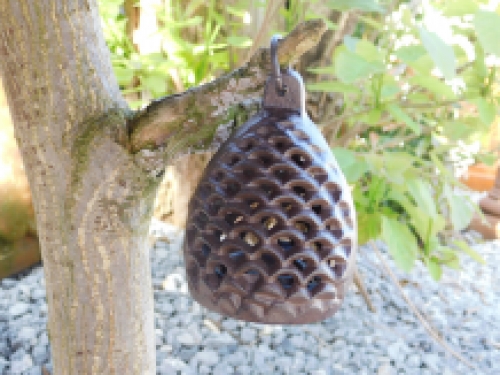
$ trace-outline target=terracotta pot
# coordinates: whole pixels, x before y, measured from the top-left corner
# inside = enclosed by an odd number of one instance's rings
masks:
[[[482,164],[476,164],[469,167],[467,176],[461,178],[461,182],[462,182],[466,185],[473,190],[478,191],[488,191],[492,189],[494,185],[495,181],[495,177],[497,168],[496,166],[489,166]]]

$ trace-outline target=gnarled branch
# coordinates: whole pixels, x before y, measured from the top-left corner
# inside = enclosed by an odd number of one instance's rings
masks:
[[[166,97],[153,102],[146,108],[136,113],[128,122],[130,138],[130,149],[132,153],[141,155],[137,160],[147,171],[160,170],[170,161],[178,155],[193,151],[209,149],[229,136],[228,127],[236,127],[259,107],[265,81],[270,69],[269,49],[260,49],[244,66],[208,83],[189,90],[183,93]],[[279,62],[284,65],[289,64],[295,61],[308,50],[316,45],[327,28],[324,20],[310,20],[299,25],[285,38],[279,43],[278,52]]]

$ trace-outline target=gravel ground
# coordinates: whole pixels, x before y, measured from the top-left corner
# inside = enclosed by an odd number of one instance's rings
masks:
[[[497,269],[500,262],[500,241],[473,245],[489,263],[484,267],[463,257],[464,271],[447,270],[440,284],[433,281],[420,265],[409,276],[396,271],[406,293],[432,325],[453,348],[474,364],[475,368],[471,369],[444,351],[442,347],[434,342],[406,305],[396,287],[388,280],[376,256],[367,248],[361,248],[358,260],[358,266],[377,312],[370,313],[357,290],[353,286],[340,311],[331,318],[320,323],[300,326],[266,325],[239,322],[208,311],[197,304],[188,296],[180,244],[182,237],[171,228],[156,221],[152,227],[153,236],[171,238],[170,244],[159,240],[151,250],[154,290],[158,374],[172,375],[291,374],[327,375],[334,374],[375,374],[380,375],[403,374],[427,375],[482,374],[500,374],[500,277]],[[0,375],[15,375],[19,374],[40,375],[42,364],[52,373],[49,355],[49,342],[46,331],[47,311],[42,267],[38,266],[13,277],[0,281]],[[384,258],[388,258],[381,243]]]

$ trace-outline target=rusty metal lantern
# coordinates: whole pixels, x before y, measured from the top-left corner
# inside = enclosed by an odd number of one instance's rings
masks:
[[[299,324],[316,322],[332,316],[339,308],[352,278],[357,241],[357,224],[350,190],[340,169],[325,140],[305,111],[305,94],[303,82],[299,74],[290,68],[280,68],[276,53],[278,38],[273,36],[271,47],[271,59],[274,73],[267,79],[261,111],[238,129],[221,147],[211,160],[189,204],[186,237],[184,251],[190,294],[202,305],[214,311],[241,320],[263,323]]]

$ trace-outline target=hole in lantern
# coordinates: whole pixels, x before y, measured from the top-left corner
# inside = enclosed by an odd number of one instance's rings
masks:
[[[307,198],[306,197],[306,194],[307,192],[305,188],[301,186],[293,186],[292,190],[293,190],[296,195],[303,199]]]
[[[287,180],[288,180],[289,176],[289,172],[287,170],[281,169],[277,169],[274,173],[275,177],[279,179],[279,180],[283,182]]]
[[[313,248],[316,252],[320,252],[321,251],[323,246],[321,242],[313,242]]]
[[[217,214],[219,210],[223,207],[224,203],[224,202],[221,198],[217,197],[218,198],[214,198],[209,204],[209,209],[213,215]]]
[[[288,251],[292,249],[295,243],[294,242],[292,238],[288,237],[279,237],[277,241],[278,244],[283,250]]]
[[[244,220],[242,215],[238,213],[230,212],[225,215],[225,221],[229,224],[236,224]]]
[[[290,212],[294,207],[294,204],[291,202],[285,201],[281,203],[281,205],[282,209],[286,212]]]
[[[273,186],[271,185],[266,184],[262,184],[261,186],[260,184],[260,188],[269,198],[272,197],[275,191]]]
[[[253,276],[259,275],[259,272],[255,269],[248,269],[245,273],[245,274],[250,275],[255,275]]]
[[[293,154],[291,157],[291,158],[295,163],[298,166],[302,168],[305,168],[307,165],[308,159],[307,161],[306,157],[300,154]]]
[[[317,276],[315,276],[308,282],[307,287],[308,291],[312,291],[320,285],[321,281],[321,277]]]
[[[211,187],[208,185],[201,185],[200,188],[199,192],[202,198],[204,198],[208,197],[211,193]]]
[[[253,210],[259,207],[260,203],[257,201],[247,201],[248,206]]]
[[[253,233],[251,232],[241,232],[240,236],[243,241],[249,245],[253,247],[257,245],[259,241],[258,237]]]
[[[311,227],[309,223],[302,221],[298,221],[294,223],[295,228],[299,230],[300,231],[305,234],[309,232]]]
[[[201,227],[203,227],[208,223],[209,219],[207,215],[203,212],[200,212],[199,216],[198,217],[198,221]]]
[[[261,255],[261,260],[267,265],[271,267],[275,265],[276,263],[276,259],[272,255],[265,253]]]
[[[279,151],[283,151],[284,150],[286,146],[284,142],[279,141],[279,142],[276,143],[275,146]]]
[[[277,224],[278,223],[276,218],[272,217],[264,217],[261,222],[264,226],[266,229],[270,230],[274,228]]]
[[[213,233],[215,233],[215,237],[221,242],[222,242],[226,239],[227,235],[223,232],[221,230],[217,230]]]
[[[234,196],[240,190],[240,186],[237,182],[231,181],[230,181],[226,183],[225,189],[226,193],[230,196]]]
[[[304,271],[307,267],[307,262],[306,260],[302,258],[297,258],[299,259],[294,260],[293,264],[301,271]]]
[[[239,156],[234,155],[232,156],[231,156],[227,164],[230,166],[234,166],[235,165],[241,160]]]
[[[254,176],[254,171],[250,169],[244,169],[242,172],[243,177],[248,180],[251,180]]]
[[[326,230],[330,231],[333,236],[337,239],[339,239],[342,237],[343,233],[341,225],[337,220],[333,220],[329,222],[325,225]]]
[[[321,205],[313,205],[311,208],[314,213],[319,216],[321,215],[322,209]]]
[[[245,252],[241,250],[235,250],[233,251],[232,251],[228,254],[229,258],[233,260],[234,261],[238,261],[243,260],[245,256]]]
[[[295,280],[293,276],[291,275],[284,274],[279,276],[278,275],[278,280],[281,284],[284,289],[286,290],[292,288],[295,282]]]
[[[249,151],[254,147],[254,143],[251,141],[249,141],[247,142],[243,144],[242,144],[240,148],[244,151]]]
[[[264,167],[270,167],[273,162],[273,158],[271,156],[265,155],[261,155],[259,159],[261,163],[262,163]]]
[[[221,263],[214,268],[214,273],[221,279],[225,276],[227,272],[227,267]]]
[[[202,253],[205,257],[208,257],[209,256],[211,252],[211,248],[206,244],[203,244],[201,249]]]
[[[225,176],[223,172],[221,171],[219,171],[215,174],[214,179],[217,181],[221,181],[224,177]]]
[[[329,193],[332,198],[332,200],[336,203],[339,201],[342,193],[341,188],[336,184],[332,183],[328,183],[326,187]]]

